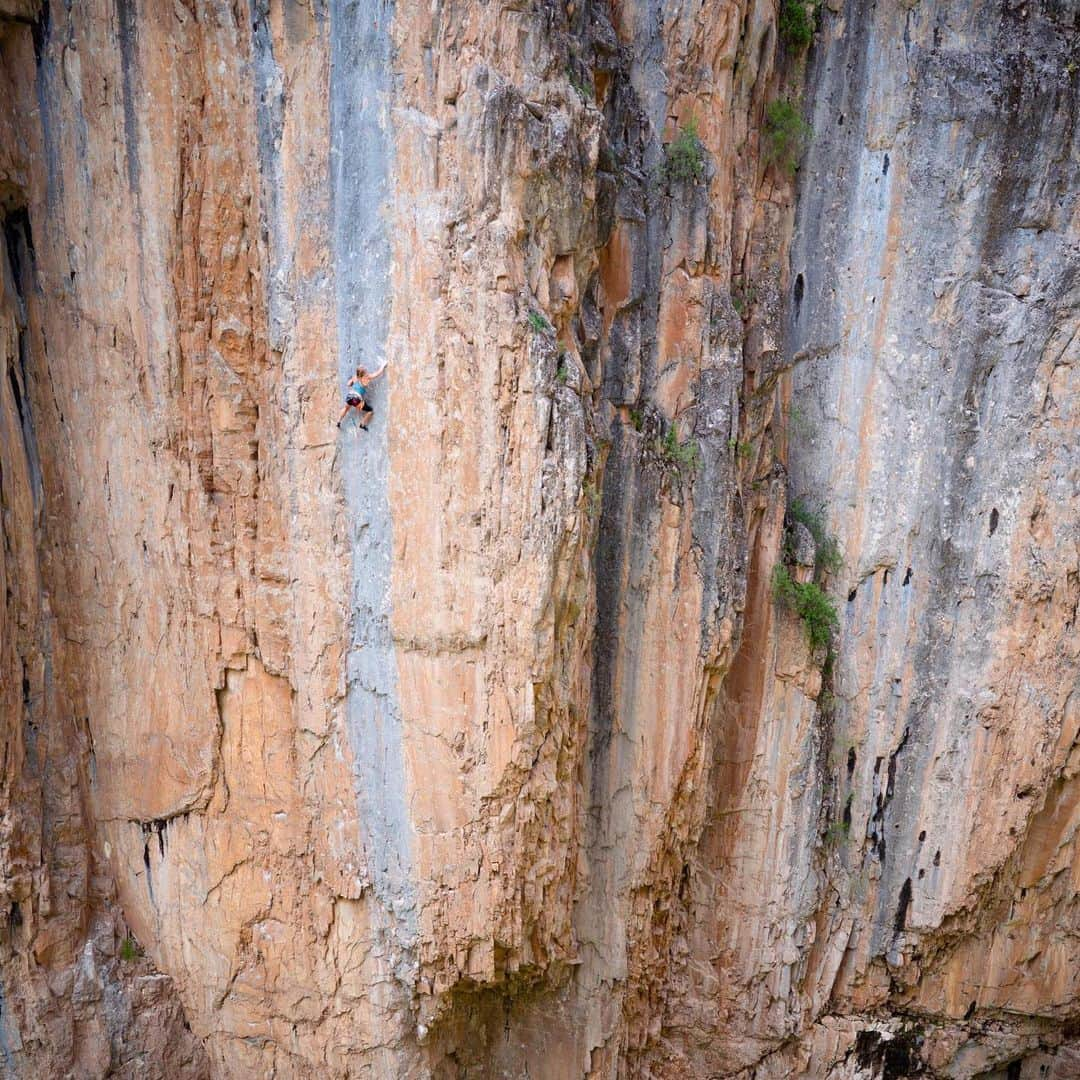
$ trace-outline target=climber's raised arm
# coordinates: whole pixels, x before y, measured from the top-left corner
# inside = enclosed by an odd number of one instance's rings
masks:
[[[385,359],[381,366],[376,371],[369,373],[365,373],[362,380],[365,385],[369,384],[382,375],[387,367],[387,362]]]

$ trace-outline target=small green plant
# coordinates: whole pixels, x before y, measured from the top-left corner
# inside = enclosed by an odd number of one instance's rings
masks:
[[[600,512],[601,506],[601,494],[595,482],[591,479],[587,479],[583,485],[583,491],[586,512],[590,520],[594,520]]]
[[[132,936],[130,935],[124,937],[120,944],[119,953],[121,960],[126,963],[133,963],[141,954],[141,950],[138,944]]]
[[[794,50],[802,50],[810,45],[814,31],[814,17],[803,0],[782,0],[778,24],[779,33],[783,41]]]
[[[810,422],[806,413],[798,404],[792,403],[788,411],[788,417],[793,431],[801,436],[805,437],[811,433],[811,427]]]
[[[847,840],[850,836],[852,825],[852,811],[855,795],[853,791],[848,794],[844,804],[840,820],[832,822],[824,835],[825,843],[831,846]]]
[[[752,284],[745,284],[738,282],[732,288],[732,304],[738,314],[742,316],[749,306],[753,305],[757,299],[757,288]]]
[[[753,444],[749,441],[741,441],[734,437],[728,439],[728,447],[735,452],[737,458],[743,460],[747,459],[752,455],[753,449]]]
[[[819,576],[823,573],[836,574],[844,567],[843,557],[838,540],[827,531],[824,516],[820,511],[813,511],[802,499],[798,498],[791,503],[788,512],[791,519],[804,525],[814,538],[816,550],[815,563],[815,575]]]
[[[633,408],[629,410],[631,422],[635,430],[640,433],[643,429],[644,423],[644,414],[641,409]]]
[[[752,304],[756,301],[758,292],[756,285],[739,283],[735,287],[734,295],[743,302],[748,304]]]
[[[703,179],[705,171],[705,150],[698,133],[697,121],[692,116],[681,128],[675,139],[665,147],[665,161],[663,167],[663,176],[670,182],[696,182]]]
[[[830,648],[833,633],[839,628],[839,620],[835,606],[827,594],[814,582],[801,583],[794,580],[785,566],[781,563],[774,568],[772,584],[774,598],[795,613],[802,619],[812,649]]]
[[[528,325],[532,331],[538,334],[547,334],[553,329],[547,319],[538,311],[532,310],[528,312],[527,321]]]
[[[568,382],[569,371],[567,360],[567,353],[565,349],[561,349],[559,353],[556,377],[559,384],[564,385]]]
[[[847,839],[850,833],[850,825],[846,825],[842,822],[832,822],[825,832],[823,838],[826,845],[830,847],[838,846]]]
[[[688,439],[685,443],[679,442],[677,424],[672,422],[663,438],[658,441],[658,449],[662,457],[681,469],[685,469],[691,472],[696,472],[700,465],[700,452],[696,442]]]
[[[819,704],[819,710],[823,709],[829,711],[835,706],[835,697],[831,690],[835,668],[836,654],[831,644],[829,645],[821,669],[823,688],[818,700]]]
[[[764,158],[766,162],[793,176],[797,170],[799,158],[812,134],[812,129],[802,118],[796,104],[786,99],[777,99],[769,104],[766,111]]]
[[[571,86],[579,96],[583,102],[588,103],[593,95],[588,86],[576,77],[572,68],[568,66],[566,69],[566,76]]]

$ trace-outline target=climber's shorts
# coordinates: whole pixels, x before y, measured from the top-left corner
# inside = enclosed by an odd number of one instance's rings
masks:
[[[346,403],[350,406],[355,407],[367,404],[361,396],[354,393],[349,393],[346,397]]]

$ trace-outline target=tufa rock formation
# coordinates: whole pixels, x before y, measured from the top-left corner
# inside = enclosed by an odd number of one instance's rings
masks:
[[[0,0],[0,1044],[0,1074],[15,1077],[406,1077],[1057,1078],[1080,1077],[1080,453],[1080,7],[1070,0],[829,0],[815,12],[793,0],[240,0]],[[386,357],[368,433],[333,426],[347,375]]]

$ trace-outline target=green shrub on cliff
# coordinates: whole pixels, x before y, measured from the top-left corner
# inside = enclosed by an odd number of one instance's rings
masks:
[[[827,531],[823,513],[812,510],[802,499],[796,498],[787,509],[791,520],[803,524],[813,536],[816,548],[815,567],[815,576],[819,578],[822,573],[837,574],[843,567],[843,557],[838,540]]]
[[[749,441],[742,441],[732,436],[728,441],[728,447],[734,452],[737,459],[742,460],[749,459],[753,453],[753,444]]]
[[[658,440],[658,450],[662,458],[681,469],[685,469],[691,472],[696,472],[700,465],[700,452],[696,442],[689,440],[683,443],[679,441],[677,424],[672,422],[662,440]]]
[[[782,0],[778,23],[778,27],[781,38],[790,48],[797,50],[805,49],[811,42],[814,30],[814,19],[803,0]]]
[[[812,129],[803,120],[796,105],[786,99],[777,99],[769,104],[766,110],[763,157],[766,162],[791,175],[795,174],[799,159],[812,133]]]
[[[546,334],[551,332],[553,328],[544,315],[534,310],[530,310],[527,316],[527,324],[534,333],[541,334]]]
[[[587,83],[577,76],[573,68],[568,65],[566,69],[567,80],[583,102],[587,104],[593,100],[593,93]]]
[[[691,117],[682,127],[674,140],[665,147],[665,161],[663,167],[663,175],[668,181],[683,182],[698,181],[703,179],[705,171],[705,150],[698,134],[697,120]]]
[[[834,603],[824,591],[813,582],[801,583],[794,580],[785,566],[781,563],[774,568],[772,583],[773,595],[783,605],[796,613],[802,619],[812,649],[830,646],[833,634],[839,627],[839,619]]]

